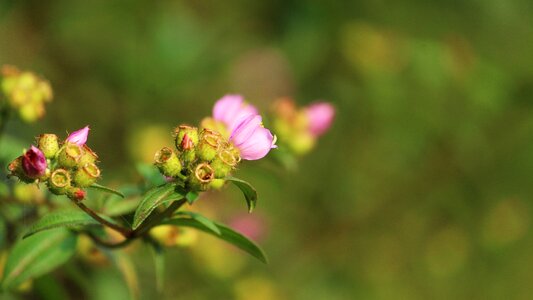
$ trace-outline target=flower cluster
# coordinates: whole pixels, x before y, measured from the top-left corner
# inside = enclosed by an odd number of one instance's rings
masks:
[[[64,142],[60,143],[56,134],[42,134],[37,139],[37,146],[32,146],[20,156],[10,163],[8,167],[11,176],[16,176],[22,181],[27,183],[38,182],[45,182],[52,193],[59,195],[67,195],[70,199],[81,200],[85,199],[85,192],[83,189],[90,186],[95,183],[100,176],[100,170],[97,165],[97,156],[86,144],[89,128],[88,126],[74,132],[68,136]]]
[[[324,102],[316,102],[302,108],[297,108],[293,100],[289,98],[284,98],[277,100],[274,106],[274,112],[276,116],[274,123],[274,127],[279,136],[281,142],[285,144],[296,154],[301,155],[310,151],[314,146],[318,137],[325,133],[330,127],[333,121],[335,114],[335,109],[330,103]]]
[[[275,139],[269,130],[263,127],[261,116],[257,114],[256,108],[244,102],[243,97],[238,95],[227,95],[216,102],[213,111],[213,117],[204,119],[200,128],[184,125],[178,126],[175,130],[175,142],[176,150],[165,147],[158,151],[155,156],[155,164],[160,170],[163,175],[183,182],[186,187],[195,190],[206,190],[211,187],[218,188],[224,184],[224,178],[230,174],[241,160],[256,160],[265,157],[270,150],[275,147]]]
[[[42,117],[45,112],[44,104],[51,101],[53,95],[49,82],[30,72],[21,72],[15,67],[6,65],[1,68],[0,72],[2,76],[1,85],[1,89],[5,97],[7,106],[17,111],[21,119],[26,122],[33,122]]]

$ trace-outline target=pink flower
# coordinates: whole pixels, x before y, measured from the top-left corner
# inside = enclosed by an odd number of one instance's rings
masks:
[[[261,122],[262,120],[260,115],[254,114],[256,115],[249,115],[240,122],[231,133],[230,140],[240,151],[241,158],[247,160],[257,160],[263,158],[272,148],[276,148],[275,139],[269,130],[263,127]]]
[[[308,118],[309,126],[308,128],[311,134],[315,136],[321,135],[327,131],[331,125],[333,121],[335,114],[335,108],[330,103],[324,102],[317,102],[312,104],[305,108],[305,111]]]
[[[74,132],[69,135],[66,140],[68,142],[76,144],[80,146],[86,145],[85,144],[90,130],[89,126],[85,126],[85,127]]]
[[[32,147],[23,155],[22,160],[22,167],[25,174],[30,178],[34,179],[38,178],[42,176],[46,173],[47,164],[46,159],[42,151],[38,148],[34,146],[30,146]]]
[[[215,103],[213,110],[213,118],[218,121],[222,122],[226,125],[229,132],[232,132],[243,119],[250,115],[254,115],[258,114],[257,109],[253,105],[247,104],[244,100],[243,96],[239,95],[226,95]]]

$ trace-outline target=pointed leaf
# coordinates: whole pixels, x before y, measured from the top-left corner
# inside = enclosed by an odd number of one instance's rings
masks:
[[[147,192],[143,199],[141,201],[135,213],[133,224],[133,230],[137,229],[150,214],[160,205],[170,202],[182,199],[184,198],[184,195],[176,192],[174,184],[167,184],[155,188]]]
[[[188,192],[186,195],[187,202],[190,204],[193,204],[198,198],[200,193],[191,191],[192,192]]]
[[[189,211],[180,211],[176,213],[176,215],[187,216],[193,219],[194,219],[202,224],[208,229],[212,231],[214,233],[218,235],[221,235],[220,229],[217,226],[213,221],[202,215],[201,214]]]
[[[155,270],[156,281],[157,291],[161,293],[161,291],[162,293],[164,288],[165,270],[165,262],[164,251],[162,247],[157,243],[155,242],[151,242],[153,243],[150,243],[154,260]]]
[[[97,189],[102,191],[114,194],[119,196],[123,198],[125,197],[120,191],[104,186],[94,183],[90,186],[88,187],[92,188]]]
[[[72,228],[72,227],[92,225],[95,226],[101,225],[101,224],[88,215],[82,211],[59,211],[51,213],[45,215],[30,227],[30,229],[24,234],[23,239],[27,238],[32,235],[38,232],[59,227],[67,227]]]
[[[216,235],[212,230],[208,228],[203,224],[195,219],[181,218],[177,218],[163,222],[166,224],[170,224],[178,226],[190,227],[195,228],[210,234],[232,244],[263,262],[263,263],[267,263],[267,259],[265,254],[261,248],[252,241],[243,235],[224,225],[217,223],[212,222],[217,226],[221,233],[220,235]]]
[[[117,267],[121,273],[125,281],[127,286],[130,293],[131,299],[139,299],[139,295],[140,293],[138,276],[133,263],[130,258],[126,253],[122,252],[114,256],[114,261]]]
[[[75,253],[77,237],[73,232],[62,228],[39,233],[24,240],[19,240],[14,246],[8,258],[5,266],[2,284],[2,290],[8,290],[16,288],[22,283],[29,279],[37,277],[49,272],[66,262]]]
[[[252,212],[256,205],[257,199],[257,193],[255,189],[252,185],[247,182],[237,178],[233,177],[226,177],[226,180],[231,182],[239,188],[245,197],[248,207],[249,212]]]

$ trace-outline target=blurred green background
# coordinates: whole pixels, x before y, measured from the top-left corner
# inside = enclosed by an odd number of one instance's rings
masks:
[[[179,123],[195,123],[210,113],[213,103],[225,93],[241,93],[265,112],[277,97],[292,96],[301,106],[319,98],[333,102],[338,115],[331,130],[321,139],[314,151],[302,158],[298,170],[286,173],[270,160],[244,164],[237,175],[256,185],[261,199],[255,213],[266,230],[259,242],[269,255],[270,265],[264,265],[217,240],[202,236],[192,248],[168,250],[166,287],[163,295],[156,294],[152,262],[141,250],[136,256],[142,299],[530,299],[533,276],[533,238],[531,231],[533,180],[533,1],[525,0],[420,1],[182,1],[50,0],[28,1],[0,0],[0,64],[8,63],[37,72],[51,81],[55,96],[44,120],[33,125],[11,122],[6,133],[29,141],[41,132],[70,132],[87,124],[91,125],[90,145],[100,155],[105,183],[112,184],[136,180],[135,161],[149,161],[157,148],[171,143],[170,130]],[[96,267],[86,272],[90,286],[88,299],[128,299],[128,294],[119,273],[112,267]],[[226,223],[246,209],[236,189],[228,188],[203,199],[198,209]]]

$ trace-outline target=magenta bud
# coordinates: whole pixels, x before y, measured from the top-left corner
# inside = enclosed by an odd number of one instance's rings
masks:
[[[85,127],[76,131],[72,133],[67,137],[66,142],[71,143],[77,144],[77,145],[81,146],[85,145],[86,142],[88,137],[89,131],[90,130],[89,126],[85,126]]]
[[[32,147],[23,155],[22,162],[22,168],[26,176],[33,179],[36,179],[45,175],[46,174],[47,164],[45,156],[41,150],[34,146],[30,146]]]
[[[23,156],[19,156],[8,165],[8,169],[10,173],[9,176],[13,176],[17,177],[22,181],[26,183],[30,183],[36,181],[26,175],[24,169],[23,171],[22,164]]]

